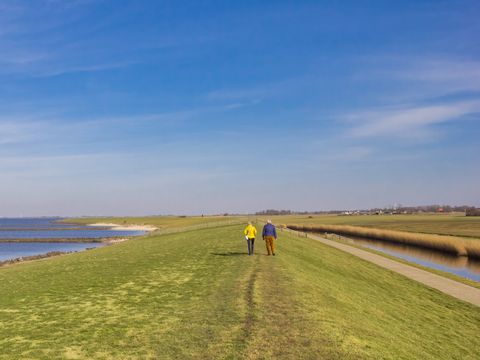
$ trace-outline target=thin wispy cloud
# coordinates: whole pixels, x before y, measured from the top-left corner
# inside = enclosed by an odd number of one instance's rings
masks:
[[[4,68],[0,71],[4,73],[9,73],[17,67],[18,67],[17,71],[18,70],[23,67],[40,62],[44,61],[50,57],[46,52],[40,51],[30,51],[28,50],[15,48],[10,50],[3,46],[2,49],[2,53],[0,56],[0,64]]]
[[[260,87],[256,88],[244,89],[226,89],[218,90],[210,92],[206,95],[206,99],[211,100],[221,100],[219,101],[228,100],[254,100],[259,101],[263,98],[271,94],[272,90]]]
[[[471,93],[478,96],[480,89],[480,61],[460,57],[425,54],[413,56],[376,54],[361,58],[361,62],[366,68],[356,74],[355,79],[362,82],[375,83],[388,88],[389,92],[380,92],[377,99],[394,103],[420,101],[428,101],[443,97],[455,96],[462,93]]]
[[[73,73],[86,73],[125,68],[142,62],[135,53],[136,44],[124,45],[128,39],[105,38],[101,26],[107,26],[110,17],[115,18],[114,13],[86,28],[75,30],[76,24],[85,16],[85,12],[100,5],[102,1],[85,0],[69,1],[60,1],[42,0],[36,6],[20,1],[7,1],[0,10],[0,76],[13,74],[37,77],[43,77],[56,76]],[[107,56],[109,52],[117,53],[115,57]],[[125,7],[119,7],[116,12],[120,12]]]
[[[326,141],[314,143],[310,146],[315,154],[308,156],[304,156],[303,162],[301,164],[300,169],[310,168],[314,168],[320,165],[325,168],[331,168],[335,166],[363,162],[377,156],[374,147],[370,145],[353,145],[346,142],[342,142],[342,138],[336,138]]]
[[[146,128],[151,132],[150,137],[167,129],[184,129],[191,123],[213,114],[227,113],[253,104],[247,103],[228,103],[223,104],[188,108],[156,113],[144,113],[125,115],[117,115],[74,117],[60,113],[48,112],[33,115],[29,113],[23,114],[16,113],[0,117],[0,150],[18,149],[18,145],[22,145],[23,151],[35,153],[42,149],[48,153],[53,143],[56,147],[69,146],[80,146],[88,143],[90,147],[101,148],[111,145],[112,141],[118,143],[133,138],[139,131],[142,135]],[[112,138],[112,134],[120,132],[130,132],[126,138]],[[198,136],[203,136],[199,132]]]
[[[283,96],[288,96],[291,92],[300,90],[305,85],[307,78],[311,78],[311,74],[301,76],[289,77],[273,82],[258,82],[246,87],[230,88],[223,88],[208,92],[203,96],[206,100],[213,101],[248,101],[253,103],[257,103],[267,99]]]
[[[0,146],[5,146],[13,144],[26,143],[31,141],[36,138],[40,127],[38,123],[32,122],[25,123],[21,123],[9,121],[2,121],[0,118]]]
[[[108,70],[121,69],[139,63],[138,61],[131,60],[133,61],[118,62],[104,63],[99,63],[91,65],[74,65],[65,67],[57,66],[51,68],[53,69],[41,69],[34,71],[32,75],[38,77],[46,77],[57,76],[65,74],[80,73],[87,73],[103,71]]]
[[[391,76],[395,79],[401,81],[405,81],[426,86],[432,93],[432,95],[446,95],[463,91],[476,91],[480,90],[480,62],[476,61],[460,59],[424,58],[426,59],[419,59],[415,62],[411,62],[404,67],[391,71]]]
[[[450,104],[426,106],[413,106],[396,109],[388,109],[359,112],[348,115],[344,118],[352,125],[351,129],[346,133],[350,136],[359,138],[366,137],[380,137],[387,136],[392,137],[411,138],[428,136],[433,126],[443,123],[455,121],[464,116],[480,112],[480,101],[471,101],[469,102],[461,102]]]

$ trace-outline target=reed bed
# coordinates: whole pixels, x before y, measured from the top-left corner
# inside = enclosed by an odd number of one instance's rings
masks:
[[[480,240],[465,239],[460,237],[429,234],[414,233],[394,230],[390,230],[370,228],[346,225],[325,225],[312,226],[306,225],[288,225],[287,227],[293,230],[308,232],[327,232],[373,239],[397,243],[425,248],[444,252],[460,256],[467,256],[473,258],[480,258]]]
[[[465,245],[468,257],[473,258],[480,259],[480,240],[466,240],[466,245]]]

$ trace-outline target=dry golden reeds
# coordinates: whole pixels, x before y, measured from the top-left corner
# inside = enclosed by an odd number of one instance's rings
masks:
[[[373,239],[409,245],[431,249],[461,256],[467,256],[476,258],[480,258],[480,240],[467,239],[459,237],[442,235],[416,233],[392,230],[379,229],[346,225],[288,225],[289,229],[307,232],[327,232]]]
[[[465,245],[468,257],[479,259],[480,259],[480,240],[472,240],[468,239],[470,240],[466,240],[466,245]]]

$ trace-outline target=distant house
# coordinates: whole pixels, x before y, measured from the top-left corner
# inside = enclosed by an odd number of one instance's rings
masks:
[[[470,207],[472,208],[467,208],[465,212],[466,216],[480,216],[480,209],[478,208]]]

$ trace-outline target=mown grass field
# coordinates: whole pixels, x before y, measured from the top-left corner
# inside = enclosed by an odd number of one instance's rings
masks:
[[[276,216],[272,217],[277,224],[309,224],[314,225],[318,224],[333,225],[348,225],[359,226],[383,229],[396,230],[432,234],[438,234],[459,236],[472,237],[480,239],[480,217],[467,217],[463,214],[457,213],[451,214],[425,214],[403,215],[356,215],[350,216],[328,215],[306,215]]]
[[[255,257],[247,257],[240,224],[171,234],[153,235],[86,252],[0,268],[0,359],[30,358],[129,359],[227,358],[235,359],[477,359],[479,346],[480,309],[437,292],[403,277],[311,240],[281,233],[276,257],[267,257],[262,241],[257,241]]]

